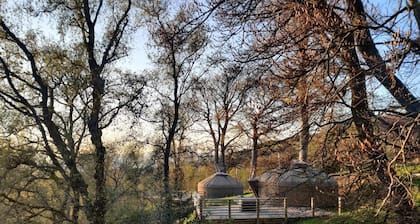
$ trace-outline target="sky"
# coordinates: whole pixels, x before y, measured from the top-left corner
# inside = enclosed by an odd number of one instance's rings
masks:
[[[146,45],[148,38],[146,30],[144,29],[138,31],[134,34],[132,43],[134,44],[129,56],[121,61],[121,67],[134,71],[140,72],[146,69],[152,68],[151,62],[147,56],[147,52],[148,50]],[[373,92],[372,97],[376,100],[372,100],[372,102],[376,102],[375,107],[385,107],[391,104],[396,104],[396,102],[384,87],[375,79],[371,78],[368,82],[368,86]],[[420,71],[417,66],[415,67],[403,67],[397,74],[416,96],[420,97]],[[399,4],[405,5],[405,1],[391,0],[367,0],[367,6],[366,11],[374,10],[378,10],[385,15],[392,15],[400,6]],[[378,45],[378,48],[383,56],[388,49]],[[403,24],[408,21],[408,18],[402,18],[398,21]],[[377,42],[382,40],[380,36],[375,36]]]
[[[152,68],[152,63],[148,57],[147,54],[148,49],[147,48],[146,44],[148,40],[148,35],[146,29],[143,28],[138,30],[133,34],[131,41],[131,44],[133,44],[133,46],[130,51],[127,57],[122,59],[119,63],[119,66],[122,68],[128,69],[132,71],[137,71],[137,72]]]
[[[415,96],[420,97],[420,67],[412,62],[410,66],[403,65],[395,74],[402,80]],[[370,2],[367,6],[367,11],[373,11],[378,10],[383,15],[390,16],[394,14],[398,9],[406,6],[406,1],[394,0],[370,0],[364,2]],[[417,25],[414,19],[412,13],[408,18],[405,13],[403,17],[399,16],[396,20],[400,29],[401,35],[406,36],[411,36],[411,39],[419,38],[419,32],[417,29]],[[383,98],[382,103],[379,99],[375,101],[380,103],[378,104],[386,105],[390,102],[396,105],[396,101],[393,98],[383,86],[375,79],[371,79],[368,84],[374,91],[376,98]],[[384,46],[380,44],[376,46],[383,57],[389,50],[389,45]],[[389,40],[389,38],[384,38],[376,34],[375,31],[371,31],[374,37],[376,42],[380,42]],[[409,55],[407,61],[414,60]],[[390,101],[386,104],[385,101]],[[408,28],[411,26],[413,29]]]
[[[122,60],[120,64],[122,68],[127,68],[130,70],[139,72],[144,70],[152,68],[152,64],[150,60],[147,56],[147,52],[148,50],[146,44],[148,40],[147,32],[145,29],[141,29],[134,34],[132,42],[134,46],[130,53],[128,57]],[[403,67],[397,74],[412,91],[416,96],[420,97],[420,70],[417,65],[416,67]],[[405,5],[405,1],[393,0],[366,0],[367,4],[367,10],[379,10],[386,15],[392,15],[400,7],[399,4]],[[368,84],[375,90],[375,94],[383,95],[387,95],[387,91],[384,87],[380,86],[380,83],[376,81],[372,81]],[[381,54],[384,55],[387,49],[378,44],[378,48]],[[401,23],[407,22],[407,18],[401,18],[400,24]],[[380,41],[382,39],[376,35],[376,41]],[[413,22],[415,26],[415,21],[410,21]]]
[[[152,68],[152,64],[147,55],[148,50],[146,44],[148,40],[146,29],[139,29],[132,35],[130,44],[133,46],[127,57],[118,62],[118,66],[121,68],[140,73],[144,70]],[[416,96],[420,96],[420,76],[418,67],[413,68],[405,68],[401,70],[400,74],[398,74],[411,89]],[[398,0],[369,0],[368,2],[372,3],[375,6],[382,12],[386,12],[388,14],[392,14],[398,6]],[[392,100],[392,99],[384,88],[377,82],[373,80],[369,84],[375,91],[376,97],[383,97],[383,101]],[[34,20],[20,16],[19,14],[14,14],[21,23],[21,26],[28,24],[34,25]],[[48,24],[44,21],[39,21],[38,26],[49,35],[53,36],[52,32],[48,32],[50,24]],[[112,129],[111,133],[123,133]],[[400,1],[404,4],[405,4],[405,1]],[[381,52],[385,52],[385,48]],[[119,138],[117,134],[115,138]]]

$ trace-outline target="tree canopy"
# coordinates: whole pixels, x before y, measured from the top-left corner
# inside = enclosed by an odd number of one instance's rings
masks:
[[[285,167],[290,159],[299,153],[299,159],[339,175],[358,176],[357,180],[372,182],[372,191],[378,191],[382,201],[373,206],[398,216],[401,222],[418,222],[414,184],[409,164],[418,166],[420,113],[418,65],[420,57],[420,3],[416,0],[382,2],[370,0],[324,0],[312,1],[290,0],[210,0],[204,1],[136,0],[69,0],[14,1],[2,0],[0,4],[0,161],[0,214],[5,223],[121,223],[146,218],[152,223],[171,223],[184,219],[190,205],[182,196],[201,176],[210,172],[233,173],[244,182],[277,165]],[[148,55],[150,64],[144,71],[132,71],[133,65],[144,63],[139,55]],[[121,137],[110,142],[105,133]],[[140,49],[144,41],[146,50]]]

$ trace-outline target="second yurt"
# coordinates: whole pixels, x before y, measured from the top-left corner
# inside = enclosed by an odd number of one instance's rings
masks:
[[[336,206],[338,193],[338,186],[337,181],[326,173],[314,168],[303,162],[294,161],[289,169],[277,169],[269,171],[250,181],[250,184],[256,196],[263,198],[281,198],[286,197],[289,206],[294,206],[298,207],[303,206],[310,206],[310,198],[313,197],[317,207],[327,207]]]

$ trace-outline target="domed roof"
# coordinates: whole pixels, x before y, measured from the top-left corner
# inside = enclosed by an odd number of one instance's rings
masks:
[[[290,205],[297,206],[306,206],[311,197],[315,197],[319,205],[327,206],[332,205],[335,203],[338,190],[338,185],[336,180],[328,175],[328,174],[305,163],[300,161],[293,161],[289,169],[276,169],[268,171],[252,180],[250,184],[255,194],[259,197],[268,198],[287,197]]]
[[[279,169],[271,170],[265,173],[258,177],[258,181],[261,182],[272,185],[277,185],[280,187],[291,187],[306,183],[312,185],[314,184],[319,185],[329,184],[336,185],[337,183],[335,179],[329,177],[327,173],[317,169],[309,166],[303,163],[295,163],[291,165],[290,169]]]
[[[200,195],[210,198],[214,198],[225,197],[235,195],[239,195],[243,193],[243,188],[242,184],[237,181],[233,178],[228,175],[229,174],[223,173],[218,172],[214,174],[199,182],[197,186]]]

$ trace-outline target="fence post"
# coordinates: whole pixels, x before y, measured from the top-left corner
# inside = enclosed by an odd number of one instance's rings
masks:
[[[287,199],[285,196],[283,199],[283,203],[285,214],[285,220],[286,222],[288,217],[287,210]]]
[[[314,197],[311,197],[311,209],[312,217],[316,216],[315,215],[315,206]]]
[[[228,217],[230,221],[231,218],[231,199],[229,199],[228,202]]]
[[[259,223],[260,209],[260,198],[256,198],[256,222],[257,224]]]
[[[203,221],[203,211],[204,199],[200,198],[199,201],[199,208],[200,216],[200,220]]]
[[[338,215],[340,216],[342,212],[342,198],[340,195],[338,198]]]

